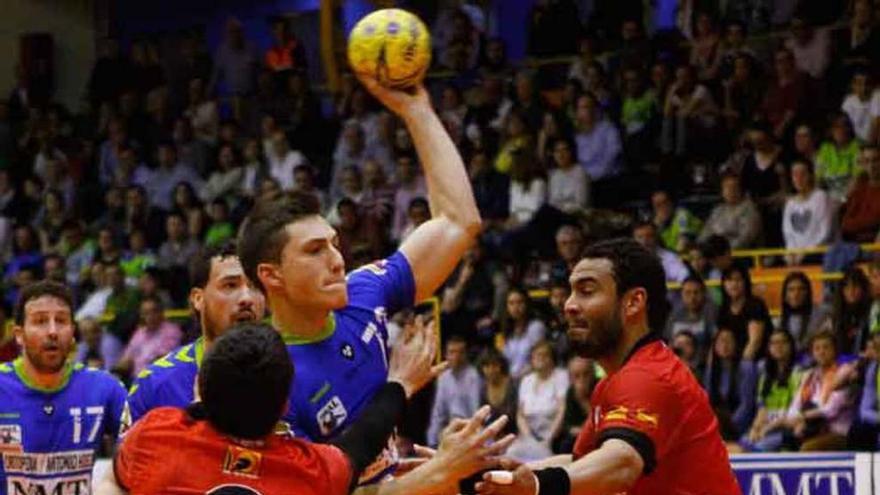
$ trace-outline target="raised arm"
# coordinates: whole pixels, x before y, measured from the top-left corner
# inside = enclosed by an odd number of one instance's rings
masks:
[[[413,93],[385,88],[370,78],[362,77],[361,81],[374,96],[403,120],[411,136],[424,170],[432,215],[432,219],[418,227],[399,248],[410,263],[416,286],[416,302],[421,301],[431,296],[449,275],[480,232],[481,220],[464,164],[455,146],[432,107],[426,90],[421,86],[416,87]]]

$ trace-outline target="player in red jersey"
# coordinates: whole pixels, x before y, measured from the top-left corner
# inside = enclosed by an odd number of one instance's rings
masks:
[[[664,270],[658,259],[630,238],[599,243],[588,248],[570,276],[572,293],[565,306],[571,350],[582,356],[596,359],[608,375],[597,386],[591,398],[592,410],[570,456],[559,456],[528,466],[516,466],[512,480],[499,473],[486,473],[476,489],[482,494],[523,495],[585,495],[626,493],[632,495],[732,495],[741,493],[736,481],[708,398],[690,371],[660,339],[659,332],[664,326],[668,311]],[[505,467],[514,468],[516,463],[508,462]]]
[[[266,324],[246,323],[234,327],[217,340],[203,359],[198,381],[202,401],[184,409],[159,407],[146,414],[125,437],[116,454],[112,470],[95,493],[102,495],[128,492],[134,495],[165,494],[251,495],[343,495],[353,489],[361,471],[369,465],[387,443],[394,426],[404,413],[406,398],[433,379],[444,366],[431,366],[437,345],[432,331],[419,325],[392,355],[387,385],[378,392],[362,416],[331,445],[319,445],[292,437],[288,432],[273,432],[286,407],[294,370],[281,336]],[[414,470],[412,477],[376,486],[375,495],[397,494],[448,493],[455,491],[459,480],[498,462],[492,457],[510,444],[512,437],[487,445],[504,426],[506,417],[481,430],[490,410],[486,406],[469,420],[457,420],[448,429],[434,457]]]

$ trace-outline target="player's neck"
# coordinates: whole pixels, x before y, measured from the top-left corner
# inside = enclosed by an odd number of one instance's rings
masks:
[[[618,345],[612,353],[605,357],[596,359],[601,366],[608,376],[615,373],[624,365],[625,360],[629,357],[633,349],[639,341],[649,333],[648,326],[624,330]]]
[[[66,367],[60,371],[55,373],[45,373],[41,372],[26,358],[21,358],[21,372],[29,383],[43,390],[54,390],[59,388],[64,382],[66,378],[65,373]]]
[[[285,335],[290,335],[307,339],[318,335],[325,331],[325,326],[330,313],[326,309],[310,307],[300,307],[281,304],[273,304],[269,303],[272,308],[272,323],[274,328]]]

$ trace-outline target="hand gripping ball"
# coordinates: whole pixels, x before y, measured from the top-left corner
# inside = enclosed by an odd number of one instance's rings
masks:
[[[383,9],[371,13],[360,20],[351,31],[348,42],[347,52],[350,65],[356,73],[374,77],[382,85],[399,89],[413,87],[422,81],[429,65],[431,56],[430,33],[424,24],[416,15],[401,9]]]

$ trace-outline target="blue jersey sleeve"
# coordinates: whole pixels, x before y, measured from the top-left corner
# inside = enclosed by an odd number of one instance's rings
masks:
[[[128,392],[127,400],[132,422],[136,422],[154,407],[151,399],[155,396],[152,392],[152,382],[148,376],[139,375],[131,386]]]
[[[397,251],[389,258],[368,264],[353,271],[348,275],[349,304],[353,306],[378,307],[384,307],[389,316],[405,308],[413,306],[415,302],[415,284],[410,264],[402,252]]]
[[[123,385],[114,378],[107,386],[108,392],[107,403],[105,407],[108,412],[105,434],[111,435],[115,438],[126,431],[131,424],[131,417],[130,410],[127,399],[127,393]]]

